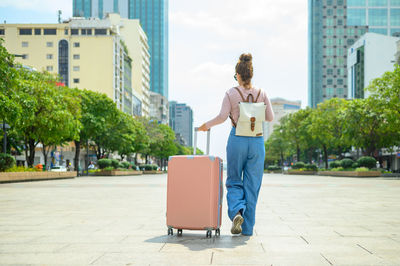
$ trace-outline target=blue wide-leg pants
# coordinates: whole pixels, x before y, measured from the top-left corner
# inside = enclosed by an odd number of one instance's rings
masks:
[[[253,137],[235,136],[235,128],[233,127],[230,133],[227,146],[227,177],[226,184],[227,192],[228,214],[231,221],[239,211],[241,211],[244,219],[242,226],[242,235],[252,235],[255,222],[255,216],[256,206],[263,175],[264,167],[265,149],[263,136]]]

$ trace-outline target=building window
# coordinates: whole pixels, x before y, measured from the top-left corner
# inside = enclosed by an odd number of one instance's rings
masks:
[[[78,54],[74,54],[73,57],[73,59],[80,59],[80,55]]]
[[[343,4],[343,0],[337,0],[337,5],[338,5],[342,6]]]
[[[344,29],[342,28],[337,28],[336,31],[336,35],[341,36],[343,36],[344,32]]]
[[[95,29],[95,35],[107,35],[107,29]]]
[[[327,9],[327,14],[328,16],[332,16],[333,14],[333,9]]]
[[[390,25],[393,26],[400,26],[400,9],[395,9],[393,8],[389,11],[391,12],[390,15]]]
[[[387,35],[387,29],[383,28],[371,28],[370,27],[369,32],[377,33],[380,34]]]
[[[334,39],[330,38],[327,38],[326,41],[326,45],[328,46],[332,46],[334,43]]]
[[[328,29],[326,29],[326,35],[328,36],[332,36],[334,32],[334,29],[330,28]]]
[[[348,28],[347,31],[347,35],[350,36],[354,36],[355,33],[354,28]]]
[[[53,42],[47,42],[46,45],[48,47],[53,47]]]
[[[347,45],[350,46],[353,44],[354,44],[354,40],[352,39],[347,39]]]
[[[354,7],[366,6],[366,0],[347,0],[347,5],[348,7],[352,7],[356,6]]]
[[[358,34],[359,36],[363,35],[366,31],[366,29],[358,29]]]
[[[68,29],[65,29],[64,32],[65,35],[68,35]]]
[[[326,90],[326,94],[328,95],[328,97],[333,95],[334,91],[334,89],[330,87],[331,88],[327,88]]]
[[[337,23],[338,26],[342,26],[343,24],[343,19],[339,19],[338,18]]]
[[[333,65],[333,58],[328,58],[327,61],[328,66],[329,65]]]
[[[336,58],[336,65],[340,66],[344,65],[344,58]]]
[[[334,19],[331,18],[327,18],[326,21],[326,25],[329,26],[334,26]]]
[[[371,7],[378,7],[387,6],[387,0],[368,0],[368,6]]]
[[[87,33],[86,29],[81,29],[81,35],[88,35],[85,33]]]
[[[92,29],[87,29],[86,32],[87,35],[92,35]]]
[[[77,29],[71,29],[71,35],[78,35],[79,34],[79,30]]]
[[[338,69],[337,70],[337,75],[340,76],[344,76],[345,70],[346,69],[340,68]]]
[[[337,16],[344,16],[344,9],[341,8],[337,9],[337,13],[336,11]]]
[[[68,49],[68,42],[65,40],[61,40],[59,43],[58,65],[58,68],[59,74],[61,78],[61,82],[68,86],[69,85],[68,74],[69,76],[69,71],[68,56],[69,58]]]
[[[391,36],[393,36],[400,37],[400,28],[392,28],[391,31]]]
[[[343,93],[343,88],[337,88],[336,90],[338,95],[342,95]]]
[[[333,75],[333,69],[327,69],[327,74],[329,75]]]
[[[331,6],[333,2],[332,0],[327,0],[327,5]]]
[[[5,29],[0,29],[0,35],[5,35]]]
[[[47,28],[49,29],[44,29],[44,35],[56,35],[56,29],[54,28]]]
[[[332,85],[333,84],[333,80],[331,79],[327,79],[327,85]]]
[[[369,9],[368,13],[369,17],[369,26],[386,26],[387,24],[387,13],[388,13],[386,8],[384,9],[380,8],[382,9]]]
[[[400,0],[391,0],[391,1],[390,5],[393,6],[400,6]]]
[[[336,44],[339,46],[343,46],[344,44],[344,39],[340,38],[337,38],[336,40]]]
[[[46,59],[53,59],[53,55],[51,54],[47,54],[46,57]]]
[[[343,56],[344,54],[344,49],[342,48],[337,48],[336,51],[336,55],[339,56]]]
[[[79,83],[80,82],[79,78],[74,78],[73,81],[75,83]]]
[[[53,71],[53,66],[48,66],[47,65],[46,70],[50,72],[51,71]]]
[[[41,29],[34,29],[34,34],[37,35],[41,35]]]
[[[32,28],[26,28],[24,29],[19,29],[19,35],[32,35]]]
[[[23,41],[22,43],[22,47],[28,47],[28,42],[27,41]]]
[[[74,47],[80,47],[80,43],[78,42],[74,42]]]
[[[327,48],[326,51],[326,55],[329,56],[333,56],[334,55],[333,50],[334,52],[333,48]]]
[[[365,26],[366,24],[366,9],[348,9],[347,12],[347,25],[352,26]]]
[[[80,66],[73,66],[73,71],[80,71]]]
[[[343,85],[343,79],[337,79],[337,84],[339,85]]]

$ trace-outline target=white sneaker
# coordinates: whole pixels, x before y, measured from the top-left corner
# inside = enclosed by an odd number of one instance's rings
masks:
[[[243,224],[244,220],[244,218],[239,214],[237,214],[234,218],[232,224],[231,233],[234,234],[240,234],[242,232],[242,228],[241,225]]]

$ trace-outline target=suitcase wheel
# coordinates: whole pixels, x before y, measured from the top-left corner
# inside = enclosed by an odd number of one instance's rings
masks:
[[[215,230],[215,234],[216,236],[220,236],[220,229],[219,228]]]
[[[182,236],[182,229],[178,229],[177,234],[178,236]]]
[[[211,230],[207,230],[206,237],[207,238],[211,238],[212,236],[212,231]]]
[[[173,235],[173,229],[172,228],[168,228],[168,235]]]

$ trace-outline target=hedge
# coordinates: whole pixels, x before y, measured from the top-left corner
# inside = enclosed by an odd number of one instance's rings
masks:
[[[298,169],[305,168],[305,163],[303,162],[296,162],[293,166],[292,168],[294,169]]]
[[[272,171],[282,170],[281,169],[281,167],[276,165],[270,165],[272,166],[268,166],[267,169],[267,170]]]
[[[121,164],[122,168],[129,169],[129,167],[132,165],[130,163],[125,161],[126,162],[121,162]]]
[[[139,165],[140,170],[152,171],[152,170],[154,171],[158,169],[158,166],[154,164],[144,164],[140,166]]]
[[[363,156],[358,159],[357,162],[358,163],[360,167],[366,167],[370,169],[376,167],[376,161],[373,157],[367,156]]]
[[[115,169],[120,168],[120,162],[119,161],[115,159],[111,159],[111,166]]]
[[[343,159],[342,161],[341,159],[340,166],[346,169],[348,168],[352,168],[352,167],[354,163],[355,162],[351,159]]]
[[[97,162],[98,165],[100,169],[104,169],[112,166],[112,163],[110,159],[99,159]]]
[[[331,167],[329,168],[336,168],[341,167],[341,161],[339,160],[335,160],[337,161],[332,161],[329,166]]]
[[[0,171],[3,172],[12,167],[15,166],[16,162],[14,157],[8,154],[0,153]]]

